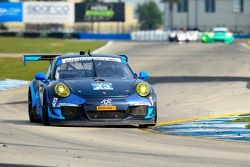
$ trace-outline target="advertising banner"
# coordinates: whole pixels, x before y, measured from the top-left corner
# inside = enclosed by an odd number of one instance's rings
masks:
[[[4,2],[0,2],[0,22],[22,22],[22,3],[18,3]]]
[[[75,18],[74,5],[73,3],[63,2],[23,2],[23,21],[26,23],[73,23]]]
[[[124,22],[125,20],[125,7],[124,3],[120,2],[122,3],[76,3],[75,6],[75,21],[78,22]]]

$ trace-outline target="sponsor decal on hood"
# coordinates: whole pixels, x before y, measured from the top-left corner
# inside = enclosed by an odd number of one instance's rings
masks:
[[[91,84],[93,89],[94,90],[113,90],[113,88],[112,83],[93,83]]]

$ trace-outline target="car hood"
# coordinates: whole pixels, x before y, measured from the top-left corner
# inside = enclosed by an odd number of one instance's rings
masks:
[[[136,80],[137,79],[132,79],[114,78],[110,79],[104,78],[83,78],[85,79],[69,80],[64,80],[65,84],[70,87],[71,91],[78,95],[82,97],[122,97],[130,95],[134,91],[134,87]]]
[[[217,37],[226,37],[226,32],[214,32],[214,36]]]

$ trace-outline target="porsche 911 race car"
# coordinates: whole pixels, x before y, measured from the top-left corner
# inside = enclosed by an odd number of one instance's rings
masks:
[[[229,28],[221,27],[217,27],[212,30],[212,31],[207,33],[203,33],[201,36],[201,42],[205,43],[222,42],[230,44],[233,43],[234,39],[234,37],[232,33],[227,29]]]
[[[93,125],[138,125],[141,127],[152,126],[156,124],[157,116],[156,95],[152,86],[144,80],[150,76],[145,72],[140,72],[139,76],[132,71],[128,64],[128,57],[124,55],[119,56],[115,55],[87,54],[81,51],[80,54],[52,55],[24,55],[24,64],[28,61],[51,61],[48,71],[46,75],[40,72],[36,74],[34,79],[29,87],[28,94],[28,111],[30,122],[42,122],[46,125],[74,125],[78,126]]]

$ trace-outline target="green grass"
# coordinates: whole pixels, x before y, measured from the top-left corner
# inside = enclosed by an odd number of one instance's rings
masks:
[[[56,39],[36,38],[32,38],[12,37],[0,37],[0,53],[58,53],[77,52],[83,50],[87,51],[88,49],[93,50],[97,48],[98,48],[106,43],[105,41],[90,41],[72,40],[66,39],[68,40]]]
[[[250,117],[246,117],[248,118],[241,118],[234,120],[231,121],[233,122],[250,122]],[[246,128],[249,129],[250,129],[250,124],[246,125]]]
[[[241,118],[231,121],[234,122],[250,122],[250,117],[248,118]]]
[[[238,115],[241,116],[250,116],[250,114],[240,114],[242,115]]]
[[[81,49],[86,51],[89,49],[92,51],[102,46],[107,43],[104,41],[87,41],[71,40],[49,39],[44,39],[40,38],[36,39],[28,38],[29,39],[21,38],[15,38],[0,38],[0,53],[16,53],[22,55],[22,53],[56,53],[79,52]],[[27,62],[26,66],[23,65],[22,57],[15,58],[7,57],[0,57],[0,79],[7,79],[5,78],[11,79],[28,80],[32,80],[37,72],[46,72],[48,68],[49,64],[48,62]]]
[[[28,80],[32,80],[37,72],[46,72],[48,68],[49,64],[49,62],[27,62],[25,66],[23,65],[23,61],[21,57],[19,58],[0,58],[0,71],[1,71],[0,75],[0,79],[8,78],[9,79]]]
[[[250,129],[250,124],[246,125],[246,128],[249,129]]]

